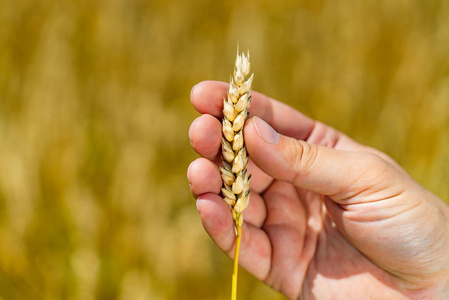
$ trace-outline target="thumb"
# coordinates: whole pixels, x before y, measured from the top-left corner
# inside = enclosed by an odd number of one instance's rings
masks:
[[[245,128],[245,141],[248,152],[252,160],[261,170],[276,179],[289,182],[298,187],[328,196],[335,201],[347,199],[365,190],[372,190],[376,186],[380,189],[387,188],[382,185],[386,182],[393,184],[394,178],[394,170],[385,160],[374,154],[366,152],[356,152],[342,151],[280,135],[267,123],[258,117],[254,117],[247,124]]]

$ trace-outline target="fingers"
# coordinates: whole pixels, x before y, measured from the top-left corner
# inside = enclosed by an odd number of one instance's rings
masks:
[[[322,146],[300,141],[278,134],[274,129],[261,119],[256,117],[249,122],[245,128],[245,140],[249,154],[256,165],[263,171],[276,179],[293,183],[297,187],[330,196],[334,201],[348,199],[364,191],[369,192],[377,186],[386,184],[393,185],[395,178],[393,168],[378,156],[366,153],[341,151]]]
[[[271,176],[268,175],[264,172],[258,167],[256,166],[250,158],[247,165],[248,173],[251,174],[251,190],[255,192],[260,194],[264,192],[271,184],[274,180]]]
[[[281,290],[287,295],[295,295],[290,298],[297,298],[298,283],[302,283],[313,254],[313,249],[309,249],[311,243],[305,244],[306,239],[315,236],[308,227],[308,218],[305,207],[301,199],[298,199],[298,194],[295,187],[288,183],[280,181],[276,181],[270,187],[264,195],[270,201],[267,201],[267,207],[269,214],[263,228],[267,233],[270,238],[272,245],[272,266],[266,282],[276,290]],[[302,263],[298,264],[299,259]],[[307,235],[305,231],[309,231]]]
[[[217,195],[208,193],[201,196],[196,203],[201,216],[201,220],[205,229],[217,245],[232,258],[234,257],[234,249],[235,237],[233,220],[229,209],[225,202]],[[248,224],[245,221],[242,227],[242,238],[239,257],[240,265],[246,269],[256,277],[262,280],[266,277],[270,269],[271,249],[271,244],[265,232],[260,229]]]
[[[193,148],[196,152],[202,156],[211,160],[216,160],[218,155],[221,151],[221,139],[222,135],[221,128],[221,123],[215,118],[210,115],[206,114],[199,117],[193,121],[190,127],[189,132],[189,137]]]
[[[190,186],[191,192],[196,199],[200,194],[210,193],[219,194],[222,186],[222,181],[221,176],[218,169],[211,161],[204,158],[199,158],[191,163],[187,171],[187,175]]]
[[[267,208],[265,202],[261,196],[261,195],[255,192],[251,191],[250,196],[250,203],[243,213],[244,221],[249,224],[253,225],[254,227],[261,228],[265,221],[267,216]]]
[[[251,95],[252,96],[250,110],[249,108],[250,115],[258,116],[265,120],[273,126],[278,131],[285,135],[291,136],[300,139],[306,139],[312,130],[315,122],[291,107],[283,103],[277,101],[252,90]],[[197,111],[203,114],[209,114],[221,119],[223,115],[222,113],[223,107],[223,98],[226,96],[229,84],[223,82],[213,81],[204,81],[193,87],[191,94],[191,101]]]
[[[373,153],[383,158],[393,164],[396,164],[389,157],[377,150],[358,144],[343,134],[332,128],[322,123],[311,120],[294,109],[282,103],[276,101],[256,92],[252,92],[253,97],[252,104],[250,109],[251,113],[266,119],[277,131],[285,135],[293,137],[297,139],[305,139],[308,143],[322,145],[340,150],[355,151],[364,151]],[[192,124],[189,133],[192,145],[196,152],[220,165],[221,139],[221,123],[216,117],[221,118],[222,112],[222,98],[226,95],[228,84],[222,82],[210,81],[198,83],[192,90],[191,97],[192,102],[198,111],[205,114],[196,119]],[[248,168],[250,173],[253,174],[253,184],[252,189],[260,194],[273,182],[272,178],[262,171],[250,161]]]
[[[191,190],[191,192],[196,199],[201,195],[208,194],[214,194],[218,196],[220,193],[222,185],[222,181],[221,176],[217,167],[213,162],[204,158],[199,158],[192,162],[188,169],[187,174]],[[243,213],[245,222],[260,228],[265,221],[267,213],[264,201],[258,193],[251,191],[250,199],[250,203],[246,210]],[[222,200],[223,203],[226,203]]]
[[[310,143],[321,145],[341,150],[356,151],[365,151],[374,153],[392,162],[392,160],[384,154],[378,151],[359,144],[340,132],[320,122],[314,121],[293,108],[281,102],[277,101],[257,92],[253,91],[251,93],[252,98],[250,109],[250,115],[260,117],[273,127],[276,131],[284,135],[292,137],[296,139],[305,140]],[[226,95],[229,85],[227,83],[215,81],[204,81],[194,86],[191,92],[191,100],[193,105],[200,113],[210,115],[222,119],[223,99]],[[198,126],[198,128],[203,128],[203,126]]]

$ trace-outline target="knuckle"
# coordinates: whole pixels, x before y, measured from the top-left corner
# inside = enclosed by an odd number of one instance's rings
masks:
[[[312,171],[316,162],[318,151],[316,145],[310,144],[304,141],[299,140],[289,139],[287,146],[288,161],[291,162],[289,168],[291,171],[291,176],[289,182],[292,183],[298,180],[299,177],[306,176]]]
[[[360,156],[359,160],[360,160],[361,171],[365,177],[369,178],[373,177],[380,178],[387,178],[393,176],[394,170],[390,164],[384,159],[376,154],[372,153],[363,152],[359,154]]]

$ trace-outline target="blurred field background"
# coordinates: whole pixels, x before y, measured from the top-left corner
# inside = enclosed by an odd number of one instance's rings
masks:
[[[229,299],[232,262],[210,240],[202,228],[186,178],[186,168],[197,155],[191,150],[187,135],[190,122],[198,115],[190,105],[189,94],[194,83],[208,79],[228,81],[233,66],[237,42],[243,50],[249,49],[255,78],[255,89],[283,101],[369,145],[379,148],[392,156],[423,185],[447,201],[449,196],[449,2],[442,0],[399,0],[335,1],[319,0],[253,1],[157,0],[61,1],[5,0],[0,3],[0,299]],[[285,299],[242,271],[239,283],[239,299]]]

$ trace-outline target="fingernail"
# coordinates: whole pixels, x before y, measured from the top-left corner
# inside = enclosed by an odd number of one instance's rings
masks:
[[[191,144],[192,142],[192,133],[197,122],[199,118],[198,116],[191,124],[189,130],[188,134]]]
[[[198,197],[198,198],[196,202],[196,207],[199,213],[200,210],[199,209],[199,202],[201,201],[205,201],[200,197],[202,196]]]
[[[253,118],[253,123],[258,134],[262,139],[271,144],[278,144],[280,137],[279,135],[270,125],[260,118],[256,117]]]
[[[192,103],[192,99],[196,88],[198,84],[196,84],[196,85],[192,87],[190,94],[190,100]]]
[[[189,166],[187,170],[187,177],[189,185],[191,186],[190,177],[189,179],[190,176],[189,171],[190,173],[190,169],[193,163],[194,165],[194,163],[193,161]]]

